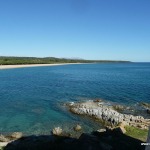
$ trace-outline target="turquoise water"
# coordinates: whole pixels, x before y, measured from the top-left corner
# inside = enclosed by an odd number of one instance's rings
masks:
[[[69,113],[63,105],[63,103],[70,101],[75,101],[95,99],[99,98],[110,101],[127,105],[134,105],[142,101],[146,102],[150,102],[150,63],[125,63],[111,64],[85,64],[71,65],[57,66],[43,67],[21,68],[14,69],[0,70],[0,132],[2,133],[18,131],[22,131],[26,134],[49,134],[52,128],[57,126],[61,126],[65,131],[72,130],[72,127],[79,122],[82,126],[84,131],[90,132],[94,129],[99,129],[101,125],[87,118],[82,117]]]

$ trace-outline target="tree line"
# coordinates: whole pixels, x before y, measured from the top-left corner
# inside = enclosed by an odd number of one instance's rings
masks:
[[[0,56],[0,65],[12,65],[27,64],[47,64],[62,63],[100,63],[109,62],[107,63],[111,62],[109,63],[114,62],[130,62],[128,61],[121,61],[105,60],[92,60],[76,59],[71,59],[63,58],[47,57],[42,58],[34,57],[12,57]]]

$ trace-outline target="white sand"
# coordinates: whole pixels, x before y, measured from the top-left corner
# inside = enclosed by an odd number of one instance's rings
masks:
[[[81,63],[61,63],[59,64],[36,64],[22,65],[0,65],[0,69],[7,69],[20,68],[29,67],[33,67],[46,66],[52,66],[63,65],[76,64],[83,64]]]

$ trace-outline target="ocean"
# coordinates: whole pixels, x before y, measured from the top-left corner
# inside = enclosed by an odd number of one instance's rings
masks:
[[[21,68],[0,70],[0,133],[6,133],[18,131],[28,135],[35,134],[50,134],[52,129],[59,126],[66,132],[73,132],[72,128],[77,124],[81,124],[83,132],[91,132],[102,127],[100,123],[87,117],[75,115],[69,112],[64,104],[68,102],[100,99],[119,104],[130,106],[135,106],[141,102],[146,102],[150,103],[150,63],[102,63],[98,64],[80,64],[68,65],[39,67]]]

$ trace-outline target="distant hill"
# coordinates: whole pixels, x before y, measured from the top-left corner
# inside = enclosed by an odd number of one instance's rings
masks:
[[[123,63],[127,63],[131,61],[122,61],[106,60],[87,60],[81,59],[67,58],[63,58],[47,57],[40,58],[36,57],[17,57],[9,56],[11,57],[5,56],[0,56],[0,65],[11,65],[26,64],[47,64],[62,63],[118,63],[122,62]]]

